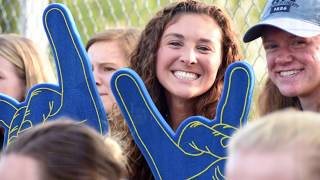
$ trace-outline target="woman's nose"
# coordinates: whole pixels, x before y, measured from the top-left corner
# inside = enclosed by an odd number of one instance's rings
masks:
[[[191,49],[187,50],[185,50],[185,51],[180,58],[180,61],[186,64],[187,65],[192,65],[197,63],[197,57],[196,53],[193,49],[189,50]]]
[[[275,62],[278,64],[285,64],[291,62],[293,60],[293,56],[291,52],[287,49],[284,49],[280,51],[278,55],[277,57],[276,55]]]
[[[94,70],[93,73],[95,81],[97,86],[100,86],[101,84],[101,79],[98,72]]]

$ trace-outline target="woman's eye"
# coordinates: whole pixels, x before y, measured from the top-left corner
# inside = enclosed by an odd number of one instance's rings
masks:
[[[269,43],[267,44],[265,44],[263,45],[265,50],[267,51],[272,50],[277,48],[279,46],[277,44]]]
[[[172,41],[168,43],[169,45],[170,46],[176,48],[182,46],[182,43],[180,42],[174,41]]]
[[[211,48],[207,46],[200,46],[196,48],[201,52],[202,52],[206,53],[211,51]]]
[[[103,70],[104,72],[115,71],[117,69],[110,67],[104,67]]]
[[[303,47],[308,43],[304,40],[295,40],[292,42],[292,46],[298,48]]]

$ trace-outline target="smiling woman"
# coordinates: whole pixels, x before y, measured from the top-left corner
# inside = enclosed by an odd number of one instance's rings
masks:
[[[131,67],[140,75],[146,86],[153,100],[163,117],[165,117],[172,129],[176,130],[184,119],[190,116],[201,115],[212,120],[215,116],[217,103],[221,95],[225,72],[228,65],[241,59],[239,43],[233,30],[229,17],[219,8],[215,6],[191,0],[184,0],[168,5],[158,12],[148,23],[142,33],[138,44],[131,59]],[[148,168],[139,151],[135,150],[130,157],[134,163],[131,175],[133,179],[152,179]]]
[[[206,15],[196,14],[185,14],[176,17],[170,25],[165,29],[160,42],[156,63],[156,75],[159,82],[165,90],[164,94],[166,98],[171,120],[171,126],[175,129],[179,126],[180,122],[187,117],[195,114],[193,105],[197,102],[196,98],[209,90],[215,82],[216,76],[222,60],[222,52],[221,43],[222,35],[221,30],[215,20]],[[186,28],[188,25],[195,28]]]
[[[163,116],[167,118],[172,128],[176,129],[183,120],[188,117],[194,115],[200,115],[210,118],[214,118],[217,103],[220,97],[226,68],[229,64],[241,59],[239,44],[228,17],[222,10],[215,6],[211,6],[195,1],[191,1],[187,0],[169,5],[159,12],[154,18],[150,20],[142,34],[138,45],[132,56],[131,66],[143,79],[152,98]]]
[[[320,5],[320,0],[298,1],[294,1],[289,5],[283,5],[283,1],[268,0],[261,21],[256,25],[250,28],[246,33],[244,37],[244,42],[249,42],[261,37],[266,54],[268,73],[269,76],[260,97],[260,114],[264,115],[274,111],[290,107],[294,107],[300,110],[306,110],[320,112],[320,21],[319,17]]]

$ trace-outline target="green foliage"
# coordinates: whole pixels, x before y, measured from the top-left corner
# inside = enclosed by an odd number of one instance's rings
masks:
[[[85,43],[90,36],[97,32],[102,31],[105,29],[115,27],[136,27],[141,28],[158,9],[168,3],[170,2],[167,0],[150,1],[146,0],[117,0],[119,1],[111,0],[107,0],[103,1],[99,0],[95,1],[67,0],[58,0],[50,2],[63,3],[67,5],[73,15],[79,31],[82,38]]]
[[[20,5],[18,0],[0,0],[0,33],[18,33],[19,31],[18,26],[19,20],[20,19],[16,18],[20,16]]]
[[[67,5],[73,15],[77,25],[81,36],[85,43],[89,37],[95,33],[108,28],[117,27],[135,27],[142,28],[149,19],[154,15],[157,10],[173,1],[171,0],[89,0],[85,1],[81,0],[51,0],[51,2],[63,3]],[[255,0],[251,1],[229,0],[202,0],[203,2],[216,4],[225,10],[235,22],[236,27],[240,30],[241,33],[252,24],[257,21],[261,12],[262,0],[260,0],[256,4]]]

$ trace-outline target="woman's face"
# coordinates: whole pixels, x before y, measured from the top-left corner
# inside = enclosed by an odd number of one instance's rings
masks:
[[[4,156],[1,158],[0,165],[0,176],[2,180],[40,180],[40,174],[42,174],[40,171],[40,167],[37,161],[32,158],[26,156],[13,154],[9,154],[11,155]]]
[[[0,58],[0,93],[3,93],[14,98],[19,101],[23,101],[25,96],[26,90],[26,86],[25,79],[22,78],[22,76],[19,71],[21,71],[16,66],[9,61],[1,57]]]
[[[113,74],[117,69],[129,66],[128,65],[128,60],[126,57],[125,53],[122,49],[117,41],[104,41],[102,42],[97,42],[91,45],[89,49],[88,48],[88,53],[90,60],[92,64],[93,72],[97,87],[104,106],[106,112],[109,113],[111,112],[113,104],[115,104],[115,101],[111,91],[110,85],[110,81]]]
[[[169,23],[162,36],[159,48],[157,53],[156,72],[157,77],[161,85],[165,88],[167,98],[190,99],[202,95],[212,87],[222,60],[222,52],[221,48],[222,34],[221,30],[217,23],[210,17],[206,15],[192,14],[182,14]]]
[[[313,100],[319,98],[320,82],[320,36],[308,38],[299,37],[288,33],[279,29],[273,28],[268,28],[263,35],[263,43],[266,54],[267,63],[268,67],[268,71],[270,78],[284,96],[292,97],[297,96],[301,98],[309,97]]]

